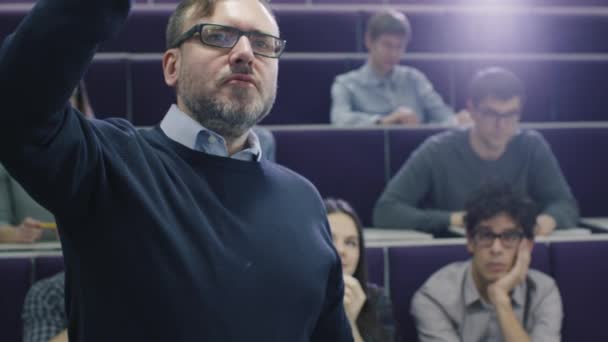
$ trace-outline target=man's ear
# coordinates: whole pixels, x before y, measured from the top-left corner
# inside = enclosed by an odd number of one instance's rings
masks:
[[[163,56],[162,61],[163,73],[166,84],[171,87],[175,87],[179,78],[181,63],[181,52],[178,48],[174,48],[166,51]]]
[[[472,238],[467,233],[467,249],[468,251],[471,255],[474,254],[474,242]]]
[[[365,46],[368,52],[369,51],[371,50],[372,43],[373,45],[373,40],[370,34],[367,32],[365,35],[364,40]]]

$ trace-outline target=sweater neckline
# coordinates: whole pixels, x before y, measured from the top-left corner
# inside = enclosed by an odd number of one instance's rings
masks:
[[[169,138],[162,130],[159,125],[155,126],[147,132],[158,144],[174,151],[184,159],[194,166],[205,164],[205,165],[212,164],[222,167],[233,169],[237,169],[252,172],[258,172],[267,166],[268,161],[264,158],[259,161],[245,161],[228,157],[216,156],[188,148]]]

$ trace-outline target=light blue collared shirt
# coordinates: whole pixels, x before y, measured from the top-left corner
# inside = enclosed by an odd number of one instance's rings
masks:
[[[227,157],[244,161],[260,161],[262,156],[262,152],[259,140],[253,130],[249,130],[245,149],[229,156],[225,140],[222,136],[204,127],[190,116],[186,114],[173,104],[161,122],[160,126],[163,132],[171,139],[188,148],[216,156]]]
[[[440,95],[436,92],[431,83],[419,70],[408,66],[397,65],[387,77],[381,78],[374,73],[370,64],[366,63],[360,68],[336,77],[331,90],[332,101],[331,114],[331,120],[333,124],[354,126],[359,125],[373,125],[381,118],[393,112],[399,107],[407,107],[417,114],[420,123],[432,123],[455,124],[455,112],[446,105]]]
[[[411,312],[415,320],[420,342],[435,341],[499,342],[504,340],[495,308],[481,297],[472,277],[472,260],[451,263],[433,274],[413,296],[411,304]],[[550,277],[538,271],[530,269],[525,281],[515,287],[511,293],[511,303],[515,315],[533,341],[550,342],[560,341],[563,313],[561,297],[555,281]]]

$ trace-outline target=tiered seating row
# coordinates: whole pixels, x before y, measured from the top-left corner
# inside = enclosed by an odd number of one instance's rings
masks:
[[[466,85],[474,71],[486,66],[501,65],[512,69],[522,77],[528,88],[523,120],[527,122],[554,121],[604,121],[608,119],[608,113],[603,104],[606,98],[603,89],[608,89],[608,60],[601,62],[536,61],[528,60],[517,61],[491,58],[483,60],[448,59],[428,61],[406,60],[406,64],[414,66],[426,73],[446,102],[458,109],[465,107]],[[100,117],[119,116],[127,118],[138,126],[155,125],[174,101],[174,91],[164,83],[159,55],[151,58],[98,58],[89,69],[86,78],[93,107]],[[328,124],[331,102],[330,90],[335,76],[359,66],[365,61],[361,58],[336,59],[331,57],[319,59],[297,58],[286,58],[280,61],[277,100],[271,113],[262,123],[266,125],[287,124]]]
[[[604,330],[603,313],[608,303],[604,288],[608,287],[608,264],[604,262],[608,256],[608,239],[595,237],[571,241],[555,239],[545,239],[536,243],[533,252],[531,267],[553,276],[560,289],[564,306],[563,341],[567,342],[582,341],[603,341],[608,339],[608,331]],[[391,295],[398,328],[402,341],[416,341],[416,333],[414,325],[409,313],[410,300],[414,293],[431,274],[441,267],[453,261],[464,260],[469,257],[462,240],[448,242],[437,240],[423,243],[413,242],[406,245],[380,248],[369,248],[366,253],[372,282],[385,286]],[[3,257],[0,253],[0,274],[10,274],[0,284],[0,318],[5,324],[2,333],[2,340],[7,342],[20,341],[21,313],[24,296],[33,281],[54,274],[63,268],[61,256],[32,258],[28,257]],[[385,277],[389,278],[389,283],[384,282]],[[388,264],[384,262],[386,255]]]
[[[440,128],[395,129],[298,129],[282,128],[273,130],[277,143],[277,162],[288,167],[305,176],[316,185],[322,196],[342,197],[350,201],[361,216],[365,225],[370,225],[373,206],[389,179],[394,175],[411,153],[416,148],[428,137],[440,131]],[[608,154],[600,152],[608,149],[608,124],[578,125],[536,125],[530,126],[540,131],[549,143],[578,202],[583,217],[608,216],[608,208],[605,204],[604,197],[608,192],[608,182],[603,181],[608,172]]]
[[[572,14],[567,12],[518,10],[514,11],[479,9],[463,9],[453,6],[448,9],[432,8],[423,10],[412,8],[407,11],[413,27],[413,39],[408,47],[408,52],[443,53],[589,53],[608,52],[608,41],[601,38],[608,34],[608,8]],[[365,52],[363,34],[367,20],[376,9],[358,10],[355,6],[342,9],[324,9],[320,6],[311,6],[297,9],[279,8],[276,13],[283,37],[288,41],[287,52]],[[173,10],[173,5],[159,6],[139,6],[134,9],[121,33],[100,47],[101,52],[161,53],[165,47],[165,30],[168,18]],[[0,8],[0,39],[12,31],[27,12],[27,6]]]
[[[403,62],[423,70],[449,105],[459,110],[465,105],[466,86],[473,72],[485,66],[500,65],[511,69],[523,78],[528,90],[524,121],[602,121],[608,119],[605,109],[603,89],[608,87],[608,57],[600,52],[608,52],[608,41],[601,39],[608,30],[608,10],[598,14],[570,15],[545,13],[501,12],[484,13],[477,11],[418,11],[411,14],[416,34]],[[294,124],[329,123],[330,88],[335,76],[360,66],[365,58],[362,40],[365,22],[371,12],[359,11],[294,10],[284,9],[276,12],[285,36],[288,40],[288,52],[280,63],[279,92],[275,109],[263,124]],[[164,30],[171,6],[138,7],[129,19],[121,35],[99,47],[101,52],[129,52],[137,55],[101,54],[88,75],[94,107],[100,115],[124,115],[138,125],[149,125],[157,122],[173,99],[173,92],[164,85],[160,65],[160,52],[164,50]],[[0,8],[0,38],[11,32],[26,13],[27,8]],[[299,55],[290,52],[308,52]],[[315,51],[323,53],[308,54]]]

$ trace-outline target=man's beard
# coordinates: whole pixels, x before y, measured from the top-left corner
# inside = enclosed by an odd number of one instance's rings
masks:
[[[270,111],[274,103],[276,90],[272,91],[272,96],[265,101],[257,98],[252,89],[248,88],[226,86],[229,94],[227,96],[220,94],[221,88],[215,88],[212,92],[202,93],[196,90],[204,87],[196,82],[189,74],[183,74],[179,83],[177,92],[186,107],[191,113],[193,118],[204,127],[221,135],[228,142],[232,141],[246,133],[249,129],[263,119]]]

